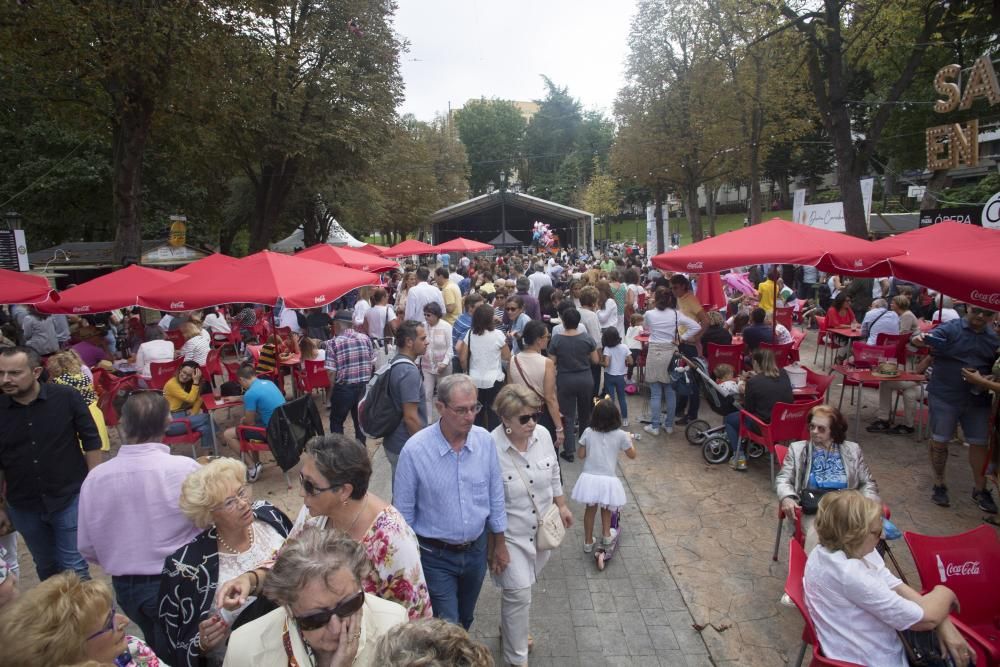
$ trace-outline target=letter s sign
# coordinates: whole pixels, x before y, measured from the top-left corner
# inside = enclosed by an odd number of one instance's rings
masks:
[[[1000,191],[991,197],[984,206],[981,217],[981,223],[983,228],[991,229],[1000,231]]]

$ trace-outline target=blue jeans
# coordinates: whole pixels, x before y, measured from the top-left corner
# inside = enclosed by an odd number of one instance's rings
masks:
[[[620,411],[622,418],[626,419],[628,415],[625,390],[625,375],[614,375],[604,374],[604,388],[610,399],[614,401],[616,397],[619,403]]]
[[[206,412],[188,415],[186,411],[177,411],[171,413],[172,419],[186,418],[190,421],[192,429],[201,434],[201,446],[207,449],[212,448],[213,444],[212,423],[209,414]],[[166,435],[178,435],[184,433],[184,424],[171,424],[167,426]]]
[[[165,655],[169,648],[166,635],[160,624],[158,612],[160,575],[126,575],[112,577],[112,585],[121,611],[140,627],[146,643],[155,651],[165,651],[157,655]]]
[[[651,423],[652,428],[659,428],[661,423],[661,400],[665,399],[666,407],[665,411],[666,415],[663,422],[664,427],[668,427],[672,428],[674,420],[674,415],[676,407],[676,394],[671,383],[650,382],[650,401]]]
[[[741,413],[738,411],[727,414],[723,419],[726,431],[726,434],[732,448],[734,458],[742,453],[745,457],[745,452],[742,452],[742,448],[738,437],[740,426],[739,420]],[[759,432],[757,425],[747,418],[745,421],[747,428],[755,433]]]
[[[88,565],[77,549],[77,534],[78,494],[66,508],[55,512],[23,510],[9,505],[8,513],[16,530],[21,533],[34,560],[39,580],[43,581],[59,572],[73,570],[83,579],[90,579]]]
[[[420,548],[421,561],[433,609],[434,616],[455,623],[459,623],[467,630],[471,627],[474,617],[474,611],[485,575],[487,564],[486,552],[487,542],[487,535],[485,529],[471,548],[463,552],[450,551],[428,545],[421,541]]]
[[[360,443],[365,444],[365,437],[360,427],[358,417],[358,404],[365,393],[366,383],[359,383],[345,384],[335,384],[330,390],[330,432],[335,433],[344,433],[343,427],[348,415],[352,418],[356,438]]]

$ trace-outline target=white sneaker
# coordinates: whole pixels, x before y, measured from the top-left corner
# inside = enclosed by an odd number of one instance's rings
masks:
[[[584,553],[592,553],[594,545],[593,541],[590,543],[584,543],[583,548]]]
[[[251,467],[247,469],[247,482],[252,483],[258,481],[262,472],[262,464],[258,462]]]
[[[629,424],[628,420],[627,418],[623,418],[622,421],[622,425],[623,427],[627,427]]]
[[[610,537],[602,537],[602,542],[604,546],[609,546],[614,543],[617,533],[617,528],[610,528]]]
[[[646,432],[654,436],[659,436],[660,432],[659,428],[656,428],[651,425],[645,425],[643,429]]]
[[[664,427],[664,429],[668,435],[673,433],[673,426],[668,426]]]

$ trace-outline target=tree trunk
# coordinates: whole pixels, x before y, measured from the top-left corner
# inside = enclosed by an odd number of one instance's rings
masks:
[[[864,174],[865,163],[854,144],[849,113],[846,107],[842,107],[829,114],[828,130],[832,140],[837,163],[837,179],[843,206],[846,233],[859,238],[868,238],[868,230],[861,193],[860,178]]]
[[[663,205],[663,193],[662,189],[658,188],[654,191],[654,215],[657,247],[660,253],[666,251],[664,225],[662,209]]]
[[[750,220],[751,225],[761,223],[762,203],[762,195],[760,185],[760,145],[763,123],[763,114],[756,102],[751,117],[751,138],[748,156],[749,160]]]
[[[717,215],[716,210],[717,204],[716,200],[718,191],[718,187],[706,184],[706,212],[709,222],[709,235],[713,237],[716,235],[716,223]]]
[[[283,212],[297,173],[297,160],[286,158],[275,165],[268,164],[264,166],[258,179],[253,179],[255,194],[255,215],[251,223],[249,249],[251,253],[266,249],[269,245],[271,236]]]
[[[780,194],[782,208],[788,208],[791,200],[789,179],[787,174],[782,174],[777,180],[778,189]]]
[[[148,139],[151,126],[154,107],[153,101],[147,97],[138,96],[118,105],[121,110],[120,116],[116,118],[113,127],[113,215],[116,222],[116,230],[112,256],[115,264],[124,266],[129,263],[139,263],[142,253],[141,220],[142,168],[144,149]]]
[[[920,205],[920,210],[932,209],[938,207],[938,203],[937,194],[950,185],[951,181],[948,170],[937,170],[932,173],[931,177],[927,183]]]
[[[689,226],[691,233],[692,242],[697,242],[703,240],[703,232],[700,215],[700,208],[698,198],[698,185],[693,182],[688,184],[686,191],[686,206]]]

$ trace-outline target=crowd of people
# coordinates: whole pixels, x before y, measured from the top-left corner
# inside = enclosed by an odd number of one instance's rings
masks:
[[[501,591],[501,654],[505,664],[526,665],[533,646],[529,615],[532,587],[552,553],[537,544],[538,519],[553,507],[565,529],[575,523],[563,489],[561,465],[582,465],[570,498],[583,505],[584,552],[614,542],[611,513],[626,502],[617,471],[618,456],[636,457],[628,401],[642,380],[650,393],[647,435],[662,439],[699,418],[701,392],[676,389],[676,359],[704,357],[707,344],[729,345],[740,335],[749,369],[739,375],[726,363],[715,369],[719,390],[766,423],[776,402],[793,402],[791,381],[766,343],[792,342],[789,328],[774,322],[776,307],[793,307],[806,327],[834,328],[859,322],[860,336],[874,345],[880,334],[904,336],[914,352],[927,347],[934,503],[950,503],[944,477],[949,442],[960,424],[973,473],[973,500],[983,512],[997,512],[986,483],[991,393],[1000,391],[996,313],[971,306],[961,316],[944,297],[926,300],[921,289],[889,280],[825,277],[809,267],[749,266],[745,290],[731,289],[728,307],[716,311],[699,303],[693,276],[663,274],[631,250],[594,259],[568,250],[544,255],[501,254],[487,259],[443,256],[423,265],[404,264],[378,287],[355,290],[327,308],[270,312],[252,303],[185,313],[117,312],[93,317],[50,316],[18,305],[3,313],[5,347],[0,347],[0,487],[0,642],[14,657],[49,646],[37,664],[97,663],[195,665],[292,664],[340,665],[402,664],[420,654],[469,665],[492,664],[487,651],[467,637],[486,572]],[[809,439],[793,443],[777,478],[778,499],[790,519],[802,514],[806,548],[826,564],[808,566],[806,592],[818,621],[853,602],[815,593],[863,560],[878,568],[867,539],[842,526],[871,508],[841,509],[853,489],[864,502],[878,502],[878,487],[857,443],[846,440],[847,423],[837,409],[823,404],[809,414]],[[238,426],[266,427],[283,403],[291,360],[321,365],[328,379],[329,434],[305,442],[298,468],[303,506],[295,518],[252,495],[264,467],[257,451],[243,464]],[[904,602],[881,624],[936,627],[956,654],[965,650],[939,609],[946,594],[921,598],[879,571],[873,576]],[[136,391],[120,407],[121,443],[114,457],[94,383],[96,374],[136,374],[141,385],[161,391]],[[888,383],[877,420],[869,432],[912,433],[916,383]],[[392,421],[381,442],[392,476],[391,499],[369,491],[372,466],[365,429],[367,411],[378,409]],[[172,454],[163,438],[186,429],[196,430],[206,451],[220,435],[231,455],[197,460]],[[242,395],[243,417],[218,434],[202,402],[206,392]],[[32,554],[41,584],[17,596],[17,534]],[[723,417],[736,471],[748,468],[738,411]],[[226,383],[208,361],[226,344],[238,357]],[[388,389],[383,405],[358,410],[366,391],[383,377]],[[904,424],[890,424],[888,402],[896,390],[904,394]],[[172,376],[157,387],[153,364],[178,362]],[[838,361],[850,360],[851,349],[831,336],[821,342],[836,348]],[[111,586],[90,580],[89,563],[111,575]],[[941,321],[922,334],[915,312]],[[850,641],[819,630],[826,646]],[[141,630],[142,639],[124,634],[129,619]]]

